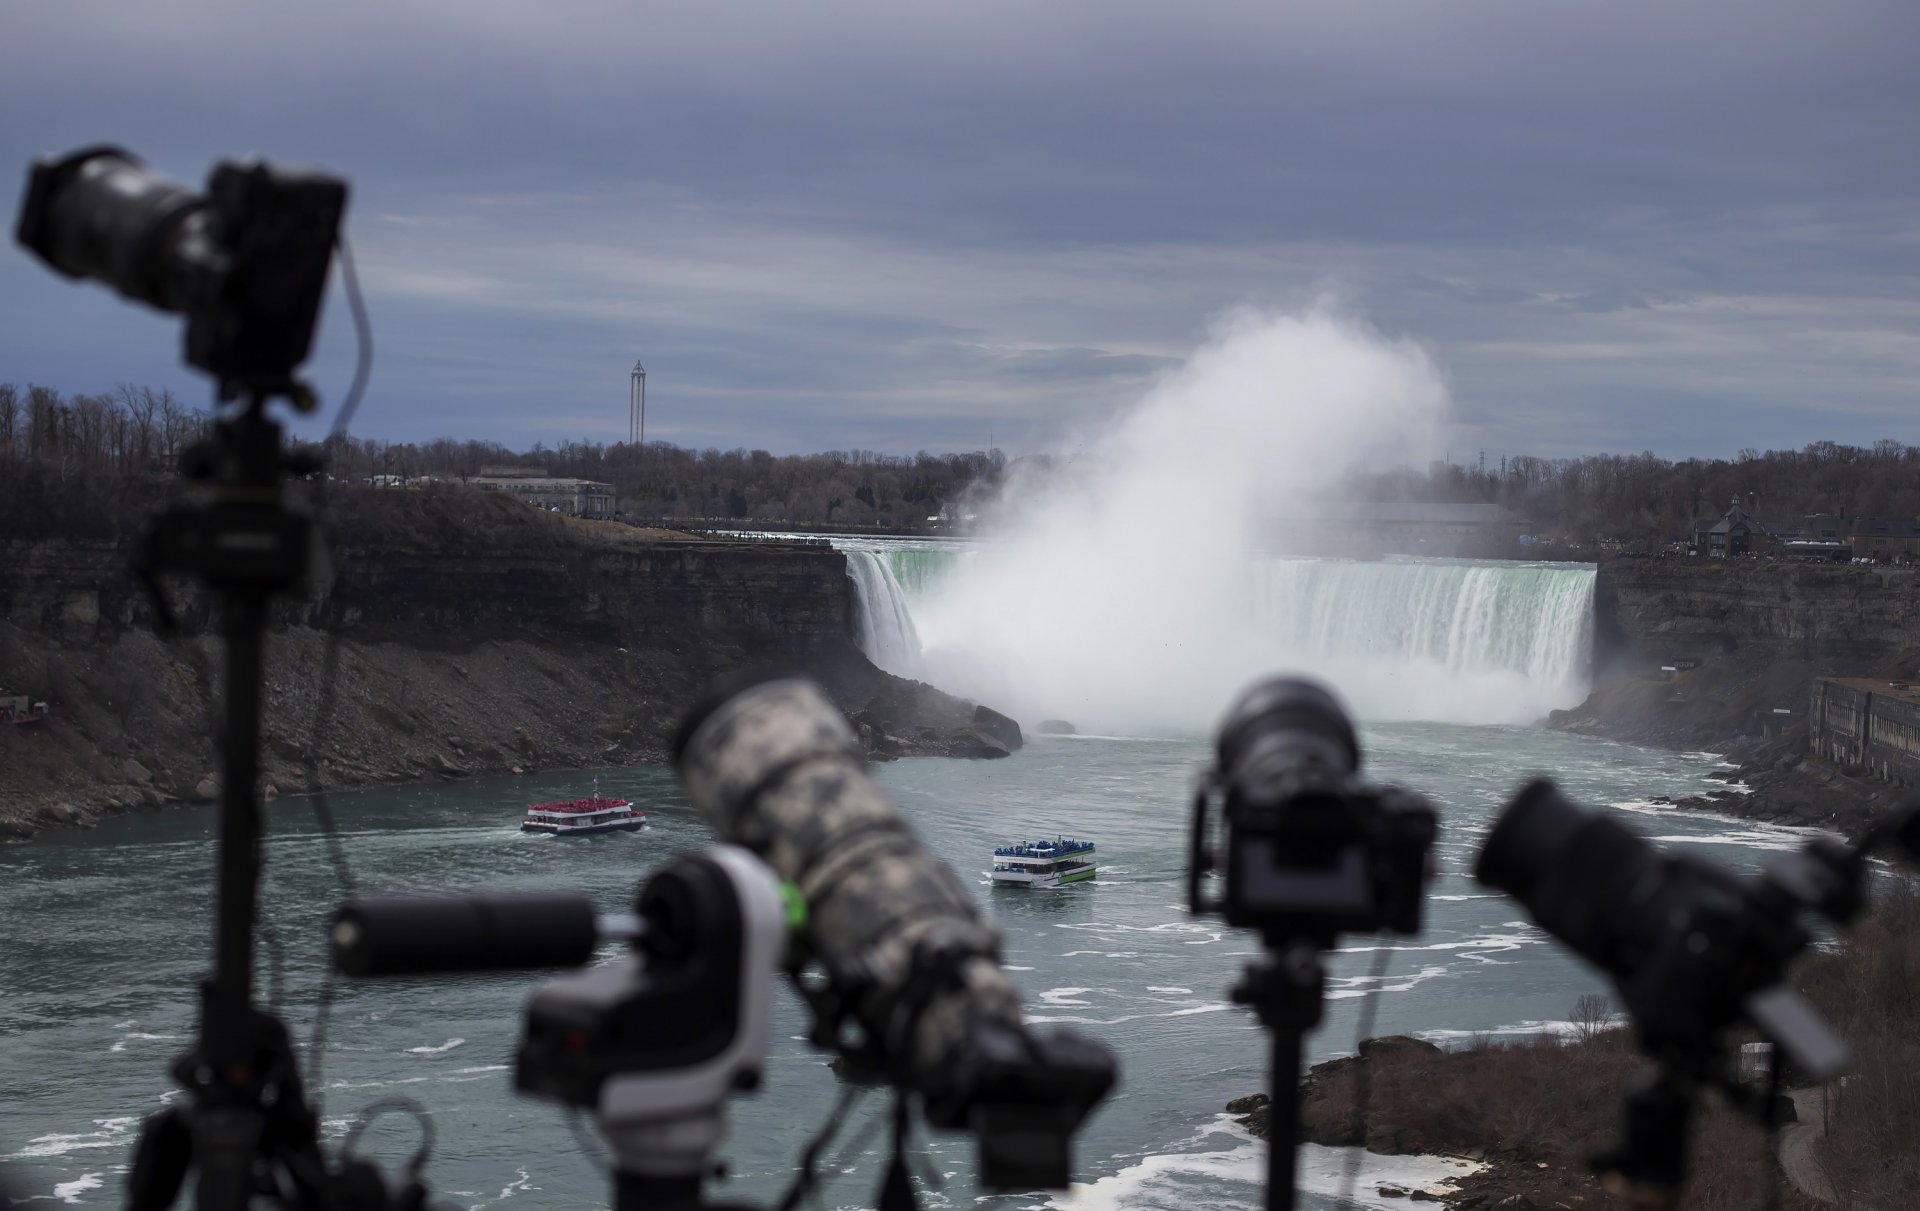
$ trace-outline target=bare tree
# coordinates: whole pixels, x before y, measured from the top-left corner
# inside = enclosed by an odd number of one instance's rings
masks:
[[[16,388],[11,384],[0,384],[0,462],[9,463],[15,461],[17,434],[20,428],[22,407]]]
[[[1571,1022],[1575,1039],[1581,1043],[1591,1042],[1610,1025],[1613,1017],[1612,1004],[1609,998],[1601,994],[1587,993],[1577,999],[1572,1009]]]

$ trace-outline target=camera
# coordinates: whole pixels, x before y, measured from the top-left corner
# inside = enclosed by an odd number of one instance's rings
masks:
[[[1399,788],[1372,784],[1359,775],[1360,752],[1352,724],[1330,692],[1312,681],[1276,677],[1254,685],[1235,702],[1218,731],[1215,766],[1204,774],[1193,805],[1189,900],[1193,912],[1220,915],[1229,925],[1257,930],[1272,944],[1301,938],[1327,949],[1341,932],[1418,932],[1437,828],[1436,812],[1423,797]],[[1226,832],[1224,860],[1209,847],[1210,802],[1221,795]],[[1215,901],[1202,894],[1201,876],[1210,869],[1224,874],[1224,894]]]
[[[543,985],[527,1006],[513,1080],[517,1091],[593,1112],[614,1153],[617,1206],[701,1206],[700,1183],[710,1155],[724,1134],[726,1097],[758,1086],[769,1045],[773,978],[785,953],[789,921],[779,882],[761,862],[739,847],[722,846],[672,862],[643,883],[631,914],[599,917],[585,896],[562,894],[376,898],[350,901],[337,910],[330,933],[336,969],[356,977],[514,970],[560,966],[583,968]],[[587,968],[599,942],[627,940],[629,951],[615,962]]]
[[[1486,839],[1474,871],[1479,881],[1519,900],[1542,927],[1610,975],[1648,1053],[1685,1071],[1700,1071],[1710,1063],[1725,1031],[1743,1018],[1761,1027],[1811,1079],[1828,1080],[1847,1067],[1846,1046],[1784,981],[1786,968],[1812,938],[1802,919],[1811,910],[1841,925],[1857,916],[1865,900],[1864,863],[1857,850],[1821,836],[1772,862],[1752,879],[1685,855],[1668,855],[1612,819],[1569,801],[1549,779],[1530,782],[1514,797]]]
[[[864,751],[846,720],[815,684],[800,677],[723,685],[689,713],[674,742],[674,763],[690,799],[722,838],[757,854],[804,899],[806,923],[788,971],[814,1016],[813,1043],[919,1097],[929,1123],[969,1129],[977,1139],[981,1185],[999,1189],[1064,1188],[1070,1181],[1069,1150],[1073,1133],[1115,1082],[1116,1061],[1106,1046],[1070,1030],[1033,1033],[1021,1019],[1019,998],[999,960],[999,940],[950,869],[930,855],[866,770]]]
[[[1742,1084],[1730,1065],[1730,1031],[1744,1022],[1758,1029],[1776,1048],[1771,1084],[1778,1085],[1782,1056],[1810,1081],[1830,1081],[1852,1063],[1847,1044],[1786,979],[1787,966],[1810,944],[1809,913],[1843,925],[1859,914],[1866,901],[1866,854],[1885,839],[1897,840],[1911,851],[1916,816],[1900,812],[1855,848],[1822,836],[1774,859],[1755,877],[1745,877],[1689,856],[1665,854],[1611,818],[1568,800],[1549,779],[1531,781],[1510,802],[1486,839],[1476,863],[1475,878],[1523,903],[1540,926],[1609,975],[1643,1048],[1657,1063],[1626,1092],[1622,1143],[1594,1160],[1603,1182],[1641,1207],[1673,1207],[1685,1178],[1689,1119],[1700,1089],[1718,1086],[1732,1104],[1771,1126],[1776,1109],[1772,1093]]]
[[[1345,932],[1418,932],[1437,830],[1437,813],[1423,797],[1399,788],[1374,784],[1360,776],[1361,753],[1352,722],[1330,691],[1311,680],[1277,676],[1254,684],[1231,705],[1217,733],[1215,763],[1200,776],[1192,807],[1187,892],[1192,913],[1219,915],[1231,926],[1259,931],[1266,953],[1250,962],[1232,998],[1251,1007],[1274,1039],[1267,1205],[1270,1211],[1289,1211],[1294,1206],[1299,1083],[1304,1035],[1321,1021],[1326,975],[1321,955]],[[1212,805],[1216,796],[1224,801],[1224,857],[1213,843]],[[1203,877],[1214,870],[1224,875],[1223,895],[1212,899],[1203,892]]]
[[[186,317],[185,360],[219,380],[221,397],[282,394],[306,402],[290,373],[309,353],[348,191],[344,180],[253,160],[220,163],[201,196],[148,170],[135,157],[115,147],[97,146],[33,165],[16,230],[17,241],[67,277],[100,279],[127,297]]]

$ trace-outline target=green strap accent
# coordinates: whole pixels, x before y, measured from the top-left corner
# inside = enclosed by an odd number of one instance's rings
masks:
[[[796,885],[790,881],[782,880],[780,884],[780,892],[785,905],[787,926],[791,934],[798,935],[804,932],[808,923],[808,909],[804,896]]]

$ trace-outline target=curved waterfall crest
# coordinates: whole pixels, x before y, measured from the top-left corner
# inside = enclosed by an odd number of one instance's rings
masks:
[[[903,676],[918,676],[921,642],[904,592],[885,554],[868,550],[848,549],[842,551],[846,559],[848,576],[853,586],[858,646],[881,669]]]
[[[1258,618],[1276,631],[1282,649],[1336,661],[1352,658],[1400,660],[1440,668],[1460,677],[1499,673],[1519,675],[1542,689],[1584,695],[1591,660],[1594,569],[1586,565],[1421,561],[1361,562],[1325,559],[1273,559],[1257,563],[1254,578]]]
[[[1299,671],[1328,679],[1364,718],[1525,724],[1583,699],[1590,685],[1595,573],[1592,565],[1402,558],[1377,561],[1248,555],[1237,567],[1198,575],[1214,592],[1192,600],[1192,627],[1182,634],[1161,634],[1131,609],[1130,593],[1116,592],[1094,626],[1046,628],[1047,604],[1027,582],[976,584],[969,570],[985,550],[887,549],[865,539],[843,548],[855,594],[858,643],[878,667],[1019,710],[1093,719],[1111,708],[1114,728],[1164,725],[1203,730],[1220,707],[1251,678],[1265,672]],[[1090,657],[1074,649],[1082,629],[1102,640]],[[1141,563],[1128,574],[1164,578],[1176,570]],[[1061,567],[1073,565],[1078,553],[1062,551]]]

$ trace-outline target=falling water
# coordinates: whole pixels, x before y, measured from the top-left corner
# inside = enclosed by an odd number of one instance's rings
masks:
[[[870,550],[852,549],[844,551],[849,579],[853,583],[859,646],[873,663],[885,670],[902,676],[919,676],[921,644],[904,592],[885,554]]]
[[[1555,708],[1575,705],[1587,692],[1591,658],[1594,569],[1586,565],[1417,560],[1370,562],[1316,559],[1267,559],[1253,564],[1254,609],[1278,659],[1332,678],[1371,716],[1463,721],[1530,721]]]
[[[1262,672],[1285,670],[1313,673],[1331,681],[1364,716],[1466,722],[1531,722],[1550,710],[1575,704],[1588,692],[1595,573],[1591,565],[1407,558],[1376,562],[1249,556],[1230,577],[1205,572],[1196,579],[1230,587],[1231,601],[1213,603],[1211,632],[1137,637],[1138,647],[1176,646],[1197,661],[1205,648],[1231,652],[1202,704],[1215,710],[1238,685]],[[957,546],[952,550],[896,549],[867,541],[846,549],[864,650],[884,669],[932,676],[938,685],[1027,712],[1060,710],[1096,719],[1084,705],[1019,693],[1026,688],[976,681],[977,671],[997,665],[993,655],[951,648],[940,625],[942,588],[973,552]],[[1118,688],[1106,707],[1130,696],[1152,700],[1166,685],[1141,678]],[[1212,722],[1204,712],[1192,718],[1159,720],[1198,729]],[[1031,599],[997,604],[1008,613],[1032,607]]]

